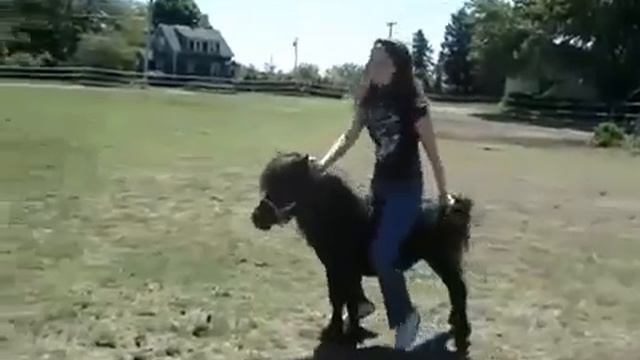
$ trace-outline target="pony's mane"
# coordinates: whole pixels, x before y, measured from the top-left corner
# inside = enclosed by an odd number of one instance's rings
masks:
[[[309,176],[314,187],[321,192],[308,195],[321,197],[334,196],[330,199],[326,197],[326,200],[330,200],[346,202],[351,202],[356,201],[363,206],[366,202],[366,191],[354,181],[343,171],[336,167],[329,170],[322,171],[314,162],[309,162]],[[263,184],[273,176],[281,172],[285,172],[297,163],[304,160],[306,156],[300,153],[294,152],[288,152],[284,153],[278,153],[270,160],[260,178],[260,183]]]
[[[355,187],[353,181],[333,170],[333,171],[313,174],[316,185],[321,191],[313,195],[318,197],[323,201],[328,201],[338,205],[340,209],[350,209],[351,215],[358,218],[367,217],[372,211],[372,205],[367,192],[360,188]]]
[[[319,169],[314,167],[312,169],[312,176],[316,182],[331,184],[333,187],[340,188],[345,191],[348,191],[357,197],[361,198],[366,195],[363,185],[351,178],[350,178],[348,174],[340,168],[335,166],[331,169],[323,172]]]

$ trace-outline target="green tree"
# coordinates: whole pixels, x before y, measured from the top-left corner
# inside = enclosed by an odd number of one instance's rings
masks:
[[[442,93],[443,91],[443,61],[444,61],[442,52],[440,52],[438,57],[438,61],[434,69],[434,91],[437,93]]]
[[[412,49],[413,66],[416,77],[422,81],[426,89],[431,89],[431,84],[432,74],[434,66],[433,55],[434,50],[428,40],[426,39],[422,30],[418,30],[413,36]]]
[[[464,7],[457,12],[452,14],[450,23],[446,27],[444,40],[442,44],[443,67],[443,71],[445,75],[445,83],[453,88],[455,92],[463,93],[467,94],[473,92],[473,65],[470,54],[473,25],[472,18]]]
[[[345,64],[333,66],[326,71],[325,77],[329,82],[342,85],[347,86],[352,93],[355,90],[361,81],[362,75],[364,68],[360,65],[352,63],[345,63]]]
[[[514,0],[514,10],[519,19],[520,33],[525,35],[515,54],[515,61],[533,63],[530,67],[534,72],[539,70],[541,63],[551,63],[555,66],[581,75],[587,80],[596,85],[603,99],[611,101],[623,99],[632,91],[640,85],[640,68],[637,64],[640,53],[640,28],[637,23],[640,16],[640,2],[624,0],[607,1],[599,0],[585,0],[581,1],[565,0]]]
[[[321,78],[319,69],[317,65],[305,63],[303,63],[298,65],[298,66],[292,73],[293,77],[298,80],[312,82],[317,82]]]
[[[585,76],[591,78],[597,85],[602,97],[608,100],[623,99],[640,85],[640,67],[638,63],[640,56],[640,2],[620,0],[612,1],[584,0],[579,5],[576,1],[562,0],[558,3],[559,11],[548,4],[542,8],[550,14],[549,20],[556,29],[554,33],[554,39],[561,39],[560,44],[575,49],[588,58],[587,66],[582,68]]]
[[[277,68],[271,59],[271,61],[269,62],[265,62],[263,65],[263,72],[267,75],[271,77],[275,76]]]
[[[73,0],[13,0],[14,9],[21,19],[12,29],[13,41],[9,44],[10,52],[24,52],[32,54],[38,54],[46,52],[50,53],[55,59],[64,60],[74,53],[80,35],[86,28],[86,19],[76,16],[77,7]]]
[[[133,6],[123,13],[118,16],[114,28],[114,30],[122,34],[125,40],[129,45],[141,48],[146,45],[146,33],[148,24],[147,21],[147,8],[138,4],[133,4]]]
[[[1,61],[7,57],[8,57],[9,53],[4,41],[0,41],[0,61]]]
[[[470,2],[471,15],[473,19],[473,31],[471,49],[471,58],[475,66],[474,71],[475,88],[478,92],[489,95],[503,95],[506,77],[518,69],[513,55],[526,35],[519,29],[519,20],[511,3],[505,0],[474,0]]]
[[[12,0],[12,10],[19,15],[19,19],[12,27],[13,39],[9,41],[8,45],[10,53],[23,52],[38,56],[48,53],[55,59],[64,61],[70,59],[76,51],[77,45],[83,34],[119,31],[127,32],[130,36],[131,43],[140,44],[140,40],[144,35],[144,20],[146,13],[143,6],[137,3],[126,0],[97,0],[89,1],[67,0]]]
[[[196,26],[200,20],[201,12],[194,0],[155,0],[153,8],[153,24],[157,26],[159,24],[177,25]]]
[[[93,34],[87,34],[83,35],[78,45],[78,50],[74,56],[74,61],[81,65],[122,70],[134,70],[136,59],[136,48],[129,45],[122,33],[113,32],[115,33]]]

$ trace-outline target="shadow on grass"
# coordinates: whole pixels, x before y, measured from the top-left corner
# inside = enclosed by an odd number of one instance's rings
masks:
[[[495,122],[532,125],[556,129],[568,129],[587,132],[592,132],[595,126],[597,126],[598,122],[594,120],[558,118],[538,117],[517,117],[513,115],[501,113],[474,113],[470,115],[472,116],[486,121]]]
[[[456,359],[455,354],[447,349],[446,344],[450,337],[448,333],[440,333],[433,337],[416,346],[413,350],[406,352],[396,350],[390,347],[380,346],[376,346],[356,349],[327,344],[321,344],[317,347],[312,355],[294,360],[358,360],[362,359],[381,360],[385,359],[394,360],[452,360]]]

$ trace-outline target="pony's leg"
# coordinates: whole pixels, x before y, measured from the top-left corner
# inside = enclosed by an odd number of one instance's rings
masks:
[[[375,310],[375,305],[367,298],[362,285],[362,276],[359,276],[355,289],[356,293],[354,297],[355,297],[357,305],[357,311],[353,312],[349,311],[349,317],[352,317],[354,314],[360,321],[371,315]],[[347,306],[349,307],[349,303]]]
[[[330,303],[332,308],[332,315],[329,323],[323,330],[321,334],[321,341],[326,342],[340,342],[343,338],[343,320],[342,315],[346,297],[344,293],[344,287],[340,285],[342,281],[339,276],[339,274],[328,269],[326,271],[328,287]]]
[[[455,258],[450,256],[438,259],[434,255],[428,261],[433,270],[437,273],[447,287],[450,300],[452,306],[449,318],[449,322],[452,328],[458,354],[466,358],[468,355],[468,349],[470,345],[469,338],[471,331],[471,327],[468,320],[466,311],[467,295],[467,290],[460,264]]]
[[[349,292],[347,304],[348,322],[348,327],[345,336],[346,339],[352,346],[362,342],[368,338],[376,337],[376,334],[365,329],[360,325],[360,321],[365,317],[371,314],[375,309],[374,305],[366,298],[362,285],[362,276],[354,276],[347,284]]]

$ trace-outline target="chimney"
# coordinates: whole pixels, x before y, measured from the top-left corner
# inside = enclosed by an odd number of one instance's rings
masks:
[[[199,27],[208,29],[212,29],[212,27],[209,20],[209,16],[206,14],[201,14],[200,19],[198,25]]]

